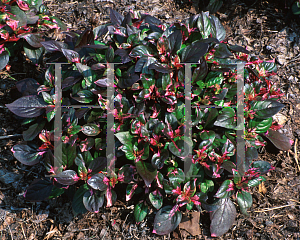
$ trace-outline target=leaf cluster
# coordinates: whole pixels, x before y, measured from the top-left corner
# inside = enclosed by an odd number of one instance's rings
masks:
[[[44,32],[53,29],[58,29],[67,30],[66,26],[62,23],[60,19],[54,16],[50,16],[47,7],[44,5],[42,0],[1,0],[0,5],[0,70],[7,66],[10,57],[23,49],[30,60],[35,64],[41,63],[41,59],[44,49],[41,44],[34,44],[28,37],[37,39],[36,41],[44,36]],[[27,40],[25,41],[18,41],[22,38]],[[36,34],[33,34],[34,30]]]
[[[30,201],[39,201],[59,196],[70,186],[77,189],[72,202],[75,215],[87,211],[98,212],[104,205],[113,206],[119,194],[114,188],[124,186],[127,201],[134,200],[133,196],[139,197],[140,201],[135,203],[134,215],[137,223],[143,221],[152,207],[156,210],[153,232],[160,235],[168,234],[176,228],[181,221],[182,211],[195,209],[211,211],[211,236],[220,236],[230,228],[236,216],[236,211],[231,199],[232,195],[245,215],[253,203],[249,189],[266,180],[263,175],[273,169],[269,162],[254,160],[258,158],[258,149],[266,144],[266,137],[279,149],[288,150],[291,146],[289,139],[277,131],[281,126],[271,118],[285,106],[277,101],[282,94],[268,78],[276,72],[275,62],[266,62],[251,56],[245,48],[228,44],[224,41],[226,33],[219,20],[205,12],[168,26],[153,16],[132,11],[124,16],[110,8],[111,22],[91,30],[67,32],[64,41],[44,41],[29,34],[26,40],[34,44],[41,44],[45,49],[47,62],[61,63],[62,81],[55,80],[53,63],[46,71],[43,79],[24,79],[16,84],[23,96],[7,106],[14,113],[20,117],[28,128],[23,134],[24,141],[12,148],[15,157],[22,163],[28,165],[43,163],[51,178],[34,181],[28,189],[24,197]],[[237,131],[244,130],[245,160],[241,162],[237,147]],[[63,107],[61,113],[61,127],[55,126],[55,117],[58,113],[58,101]],[[55,145],[54,133],[61,128],[61,145]],[[237,85],[242,78],[245,91],[237,94]],[[114,140],[106,139],[106,134],[113,132]],[[236,110],[242,98],[242,114]],[[55,157],[55,151],[60,149],[62,154]],[[186,100],[190,100],[191,112],[187,106]],[[245,66],[239,72],[236,65]],[[112,148],[116,157],[109,156]],[[86,103],[95,107],[85,107]],[[61,87],[60,95],[56,90]],[[112,117],[114,121],[106,121]],[[66,107],[71,105],[80,107]]]

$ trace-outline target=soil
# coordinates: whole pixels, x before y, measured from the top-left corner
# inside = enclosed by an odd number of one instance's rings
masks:
[[[267,182],[253,189],[253,205],[250,209],[248,217],[238,213],[235,223],[227,233],[216,239],[300,239],[300,181],[299,177],[300,167],[299,163],[300,147],[300,17],[292,15],[286,6],[289,1],[270,1],[258,0],[245,3],[240,0],[228,0],[215,15],[220,18],[227,32],[227,41],[231,44],[237,44],[248,48],[251,54],[267,60],[276,59],[278,70],[272,81],[286,94],[279,100],[286,106],[275,116],[283,127],[280,131],[294,141],[292,148],[288,151],[279,151],[269,141],[267,146],[260,149],[259,159],[269,161],[276,169],[267,174]],[[138,225],[135,224],[133,213],[134,203],[120,200],[111,208],[104,209],[98,213],[88,213],[73,218],[70,200],[66,196],[44,202],[36,203],[25,202],[23,196],[27,186],[36,178],[44,176],[43,167],[39,165],[31,166],[24,166],[15,159],[10,151],[11,147],[22,140],[22,133],[25,129],[20,123],[19,119],[4,106],[18,98],[15,86],[16,81],[29,77],[33,78],[43,73],[43,69],[36,70],[21,52],[12,61],[12,67],[10,71],[1,71],[0,76],[0,191],[0,239],[211,239],[209,229],[209,214],[205,212],[201,213],[193,212],[184,216],[186,220],[192,219],[191,222],[182,223],[175,231],[167,236],[158,236],[152,233],[154,212],[150,213],[146,220]],[[56,15],[71,29],[75,30],[95,27],[109,20],[108,6],[122,13],[134,9],[150,14],[166,22],[172,23],[176,20],[181,20],[197,13],[197,9],[191,4],[185,4],[170,0],[145,0],[141,1],[127,0],[86,0],[82,1],[66,0],[45,0],[52,15]],[[58,32],[53,32],[52,37],[59,39],[62,35]]]

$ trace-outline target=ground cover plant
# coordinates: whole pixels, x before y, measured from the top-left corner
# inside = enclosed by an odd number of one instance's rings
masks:
[[[21,163],[29,165],[43,164],[51,177],[34,181],[27,189],[24,197],[29,201],[41,201],[67,193],[70,188],[77,190],[73,198],[73,210],[75,214],[83,213],[87,210],[97,212],[105,203],[107,208],[112,206],[118,197],[114,188],[120,184],[126,185],[126,200],[132,199],[134,195],[140,196],[141,201],[136,204],[134,211],[136,222],[142,222],[151,208],[157,209],[153,232],[160,235],[168,234],[176,228],[181,221],[182,211],[205,210],[211,212],[211,236],[219,236],[228,231],[235,219],[236,211],[231,199],[238,203],[240,211],[245,214],[252,204],[252,197],[248,189],[266,180],[263,175],[273,169],[270,163],[263,161],[255,161],[258,155],[257,149],[266,144],[268,138],[278,149],[287,150],[292,146],[289,139],[276,131],[281,127],[271,118],[285,106],[277,101],[282,94],[267,78],[276,72],[275,62],[265,62],[249,55],[247,49],[224,42],[225,30],[216,17],[203,12],[184,21],[170,26],[149,15],[142,15],[133,11],[124,16],[111,9],[111,23],[97,27],[92,31],[88,29],[82,32],[66,32],[65,42],[43,41],[27,35],[28,44],[41,44],[47,51],[45,60],[49,63],[56,62],[70,63],[62,65],[62,105],[94,104],[101,107],[96,109],[80,108],[63,108],[62,113],[62,139],[63,143],[62,166],[55,167],[53,153],[54,148],[55,82],[53,65],[48,68],[43,79],[24,79],[16,84],[23,97],[6,106],[23,120],[29,127],[23,134],[24,141],[12,148],[14,155]],[[245,93],[244,107],[246,152],[245,172],[238,172],[236,164],[236,130],[237,114],[233,106],[237,106],[237,71],[231,63],[233,59],[245,63],[244,75]],[[109,84],[106,63],[116,63],[114,83],[114,122],[116,160],[112,175],[108,173],[106,155],[106,140],[108,107],[107,90]],[[192,141],[185,137],[185,75],[183,63],[199,63],[192,65],[191,112]],[[200,105],[219,105],[227,108],[199,108]],[[185,169],[185,162],[190,156],[192,160],[189,169]]]
[[[44,49],[43,46],[36,41],[34,42],[29,40],[29,45],[26,41],[24,42],[19,39],[27,39],[30,33],[30,38],[40,38],[45,37],[43,33],[52,29],[58,29],[67,30],[66,26],[55,16],[50,16],[46,6],[44,5],[42,0],[30,0],[26,1],[18,0],[1,0],[0,5],[0,38],[1,36],[0,45],[0,68],[1,70],[7,66],[10,56],[14,56],[18,52],[24,50],[29,59],[35,64],[39,64],[42,58]]]

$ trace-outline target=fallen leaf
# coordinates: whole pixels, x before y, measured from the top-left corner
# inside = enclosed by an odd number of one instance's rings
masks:
[[[182,229],[188,232],[193,236],[196,236],[201,234],[201,231],[199,223],[200,219],[200,212],[191,212],[189,216],[183,216],[182,219],[181,223],[179,225],[179,229]]]

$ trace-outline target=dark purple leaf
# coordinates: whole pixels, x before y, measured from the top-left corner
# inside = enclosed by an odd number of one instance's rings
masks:
[[[133,26],[126,25],[128,26],[126,26],[127,30],[127,35],[129,36],[133,34],[136,34],[139,30],[139,29]]]
[[[87,139],[83,140],[80,142],[80,147],[79,145],[81,152],[88,151],[94,146],[95,142],[94,138],[88,137]]]
[[[236,165],[232,162],[228,160],[226,161],[224,161],[222,165],[221,166],[221,167],[231,173],[232,173],[232,169],[236,169]]]
[[[72,185],[76,183],[79,179],[76,172],[72,170],[66,170],[54,176],[57,182],[64,185]]]
[[[77,40],[75,46],[75,48],[82,48],[84,46],[89,45],[91,45],[89,44],[94,45],[94,34],[92,30],[88,29],[85,30],[81,33],[79,38]]]
[[[19,92],[21,92],[23,96],[34,95],[38,94],[37,93],[37,90],[39,87],[40,86],[38,82],[34,79],[30,78],[26,78],[26,79],[21,80],[16,83],[16,86]]]
[[[194,42],[185,48],[182,53],[182,62],[187,63],[198,63],[198,62],[207,52],[209,45],[206,43],[204,43],[198,41]]]
[[[267,134],[264,135],[274,144],[274,146],[281,150],[286,151],[287,151],[292,147],[290,141],[290,139],[283,134],[280,133],[271,129],[269,129]]]
[[[218,209],[210,213],[211,224],[210,227],[211,236],[213,237],[217,237],[222,235],[228,231],[233,224],[235,220],[236,216],[236,210],[235,206],[229,198],[224,198],[226,199],[219,199],[221,200],[217,202],[220,206]]]
[[[143,179],[147,187],[151,187],[150,186],[152,182],[155,178],[157,173],[157,171],[150,163],[142,161],[138,161],[137,163],[136,161],[136,168],[138,172]]]
[[[109,8],[110,12],[110,19],[113,24],[119,26],[121,25],[124,19],[124,16],[120,14],[120,13],[116,11],[111,8]]]
[[[107,166],[107,159],[104,157],[98,157],[96,158],[90,162],[89,166],[88,167],[92,172],[97,173],[104,170]]]
[[[123,64],[124,64],[131,61],[132,60],[129,56],[130,50],[121,49],[117,49],[115,52],[115,55],[119,55],[121,58]]]
[[[199,65],[198,66],[194,71],[192,77],[192,82],[196,82],[204,79],[206,76],[208,72],[208,68],[206,60],[203,58],[202,58]]]
[[[85,207],[88,211],[98,213],[100,208],[103,206],[104,200],[104,195],[105,194],[94,191],[90,190],[92,191],[86,191],[84,195],[83,196],[83,203]]]
[[[68,49],[66,49],[62,48],[61,50],[66,58],[71,62],[79,62],[80,60],[80,55],[75,51]]]
[[[95,83],[95,84],[101,87],[108,87],[109,85],[108,80],[105,76],[105,78],[99,79],[93,83]]]
[[[147,74],[149,74],[149,68],[150,70],[149,66],[150,66],[157,60],[153,57],[142,57],[136,62],[135,67],[135,72],[141,72]]]
[[[132,25],[132,20],[130,12],[128,12],[122,22],[121,25],[122,26],[124,27]]]
[[[182,213],[178,210],[174,210],[171,206],[163,206],[157,213],[154,220],[154,226],[153,233],[155,233],[159,235],[165,235],[170,233],[175,230],[181,221],[182,217]]]
[[[102,191],[106,190],[107,186],[103,181],[105,177],[106,176],[102,173],[98,173],[94,175],[87,181],[87,182],[89,186],[96,190],[98,190]]]
[[[247,54],[249,54],[249,51],[242,47],[237,45],[229,45],[228,48],[232,51],[237,52],[241,52]]]
[[[50,195],[52,191],[53,187],[53,186],[52,182],[47,179],[35,179],[29,186],[26,190],[25,194],[24,195],[26,201],[36,202],[40,202],[46,200]]]
[[[50,40],[50,41],[41,42],[41,43],[47,51],[61,51],[62,48],[68,48],[68,45],[66,43],[60,42],[54,40]]]
[[[95,64],[94,63],[91,67],[92,70],[101,70],[106,68],[106,65],[99,63]]]
[[[169,73],[173,72],[172,68],[167,65],[168,64],[163,64],[158,62],[154,62],[156,63],[153,63],[149,65],[149,69],[154,69],[159,72],[164,73]]]
[[[103,49],[107,49],[108,47],[108,46],[100,44],[95,44],[97,45],[93,44],[88,44],[90,45],[83,45],[82,48],[88,48],[101,49],[99,50]]]
[[[23,132],[23,139],[26,141],[31,141],[41,132],[45,125],[46,121],[42,121],[38,123],[36,123],[30,126],[27,130]]]
[[[66,78],[65,78],[61,84],[61,88],[63,89],[68,87],[73,86],[79,81],[82,80],[82,76],[78,77],[70,76]]]
[[[226,36],[226,32],[223,26],[218,18],[212,15],[210,16],[210,20],[215,30],[214,32],[213,30],[212,36],[216,38],[220,41],[223,41],[224,40]]]
[[[169,151],[166,149],[162,149],[160,153],[159,154],[157,153],[154,154],[151,160],[152,166],[157,169],[161,169],[164,165],[165,159],[166,161],[169,157]]]
[[[182,34],[180,30],[177,30],[175,31],[170,35],[168,37],[170,45],[170,51],[173,55],[174,54],[181,48],[182,42]]]
[[[162,22],[158,19],[150,15],[147,15],[145,14],[141,16],[141,19],[145,19],[144,20],[146,23],[156,25],[160,25],[161,23]]]
[[[95,39],[97,39],[108,32],[108,30],[107,25],[101,25],[99,26],[95,28],[94,28],[93,32],[94,30]]]
[[[124,176],[124,182],[126,183],[130,183],[133,179],[135,171],[134,166],[133,166],[129,164],[125,164],[127,165],[123,165],[120,169],[118,174]]]
[[[139,223],[143,221],[147,215],[148,211],[148,206],[144,200],[143,202],[141,202],[135,205],[134,210],[134,215],[136,223]]]
[[[24,33],[26,34],[22,34],[17,37],[24,38],[27,42],[27,43],[31,45],[31,46],[35,48],[39,48],[43,46],[41,43],[43,41],[40,35],[33,33]]]
[[[270,118],[271,117],[280,111],[285,105],[281,103],[274,100],[271,100],[267,99],[269,100],[259,101],[255,102],[255,103],[252,109],[255,111],[255,117],[262,119]]]
[[[246,160],[247,162],[248,160],[248,164],[249,162],[250,164],[253,159],[257,159],[258,157],[258,152],[256,148],[254,147],[250,147],[248,148],[247,149],[245,154]]]
[[[125,88],[130,87],[140,79],[140,76],[138,74],[134,73],[132,73],[128,72],[127,76],[124,77],[119,79],[118,86],[118,87],[123,88]]]
[[[36,164],[41,160],[42,156],[41,154],[40,156],[40,152],[37,151],[38,147],[37,145],[31,142],[21,142],[13,147],[12,150],[14,157],[18,160],[23,164],[31,166]]]

